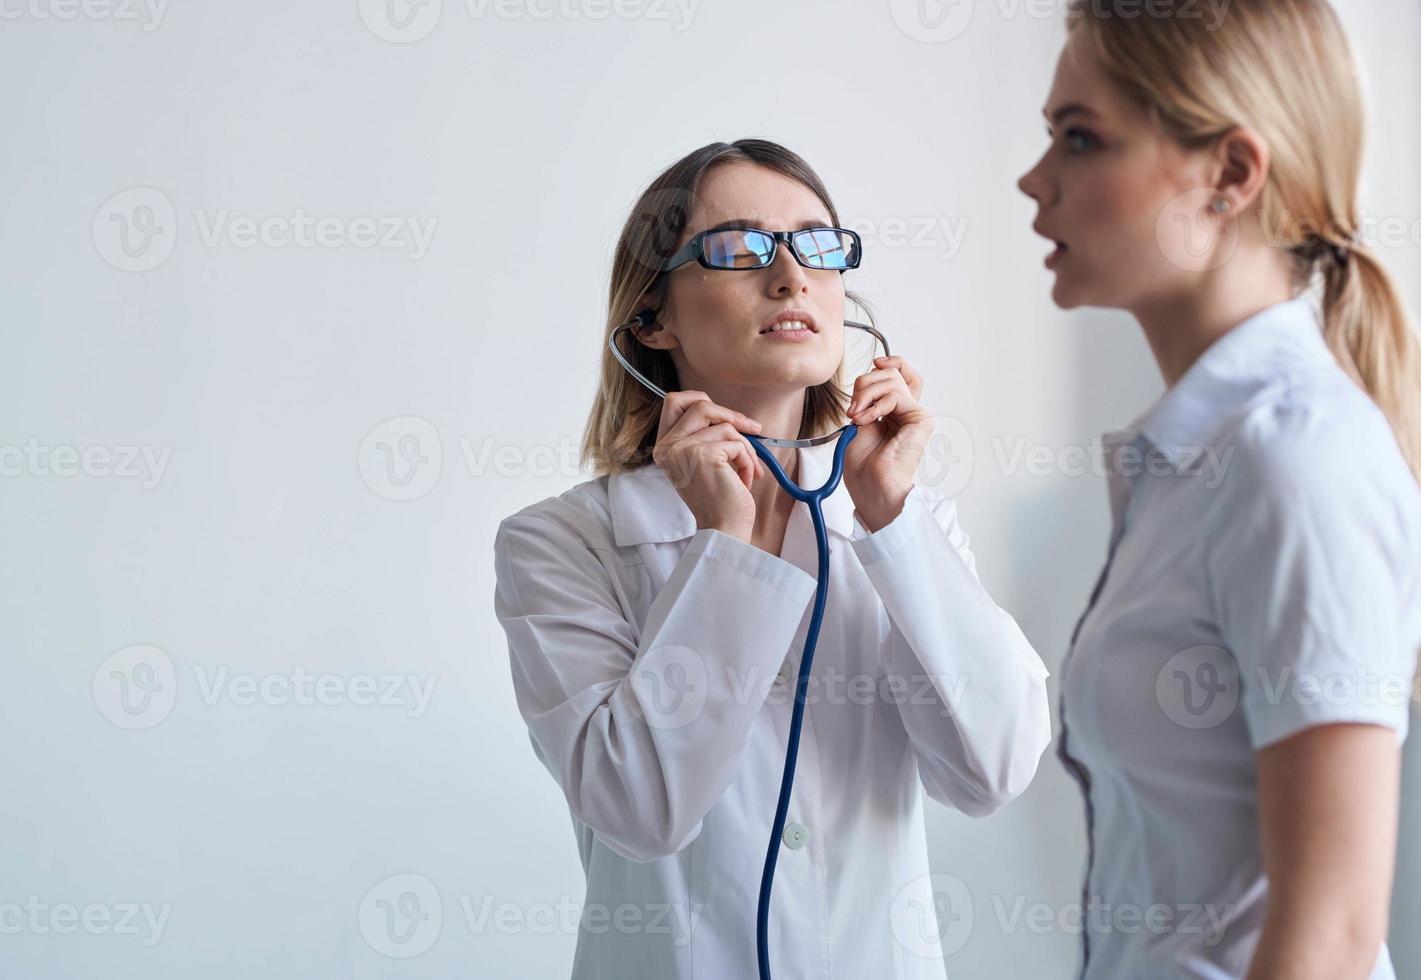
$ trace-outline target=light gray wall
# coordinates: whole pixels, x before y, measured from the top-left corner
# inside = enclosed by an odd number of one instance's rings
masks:
[[[74,8],[58,0],[0,0],[0,70],[7,84],[1,150],[0,446],[23,449],[18,475],[0,479],[0,618],[6,625],[0,669],[1,902],[34,906],[0,942],[0,972],[8,976],[563,976],[571,957],[582,878],[562,797],[533,757],[513,702],[504,638],[492,614],[491,535],[502,516],[583,479],[571,459],[592,393],[610,245],[633,196],[662,165],[707,140],[761,134],[795,147],[823,173],[845,216],[870,235],[869,260],[856,278],[896,345],[924,371],[962,505],[984,578],[1055,669],[1103,555],[1108,513],[1098,477],[1011,469],[1016,449],[1059,455],[1128,420],[1160,390],[1139,332],[1121,315],[1055,310],[1029,204],[1013,186],[1045,144],[1040,112],[1063,31],[1054,2],[960,0],[940,10],[919,1],[752,3],[443,0],[424,5],[401,34],[381,0]],[[1075,902],[1084,855],[1082,802],[1052,755],[1024,799],[987,821],[928,808],[933,869],[963,880],[973,897],[973,928],[946,964],[953,976],[1069,977],[1077,936],[1004,924],[998,910]],[[1367,204],[1379,216],[1421,216],[1417,6],[1348,2],[1378,105]],[[1421,849],[1405,834],[1396,903],[1396,959],[1420,972]],[[439,913],[402,946],[384,937],[379,904],[410,890]],[[1421,307],[1421,231],[1385,254]],[[1407,819],[1421,807],[1421,765],[1412,752]],[[320,676],[324,704],[282,686]],[[113,928],[130,906],[163,922]],[[63,904],[91,917],[66,933]]]

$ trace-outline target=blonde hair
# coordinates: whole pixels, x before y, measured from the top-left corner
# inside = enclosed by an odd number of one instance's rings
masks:
[[[1384,411],[1412,473],[1421,481],[1421,349],[1392,279],[1371,250],[1360,241],[1358,198],[1365,130],[1363,99],[1350,46],[1335,12],[1326,0],[1232,0],[1222,21],[1211,23],[1191,3],[1154,0],[1145,14],[1135,0],[1072,0],[1067,11],[1070,32],[1086,31],[1105,72],[1126,96],[1144,108],[1168,136],[1189,148],[1206,147],[1240,125],[1256,130],[1271,147],[1271,170],[1258,206],[1270,243],[1291,251],[1299,288],[1321,279],[1324,335],[1338,362]]]
[[[631,209],[615,248],[608,295],[607,319],[602,338],[600,380],[582,440],[581,458],[592,463],[595,476],[637,468],[650,462],[663,402],[631,377],[606,347],[613,332],[642,309],[641,298],[654,284],[652,307],[661,309],[666,299],[666,280],[658,271],[682,243],[700,182],[715,167],[739,160],[762,165],[804,184],[822,201],[836,227],[841,222],[823,182],[802,158],[777,143],[756,139],[741,139],[732,143],[718,142],[703,146],[674,163],[652,181]],[[848,396],[843,387],[843,364],[827,382],[807,389],[798,439],[821,435],[844,423]],[[636,368],[665,391],[680,389],[676,370],[669,352],[621,338],[623,352]],[[873,312],[853,292],[845,295],[862,308],[871,324]]]

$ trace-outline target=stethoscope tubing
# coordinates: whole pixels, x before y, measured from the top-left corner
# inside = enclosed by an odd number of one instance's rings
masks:
[[[785,439],[742,433],[785,492],[808,507],[815,533],[818,561],[818,572],[814,604],[796,682],[794,702],[782,778],[762,875],[757,912],[757,961],[760,980],[772,980],[769,962],[768,939],[769,907],[779,848],[792,792],[802,725],[807,696],[807,686],[827,599],[829,579],[829,546],[822,504],[838,487],[842,479],[845,451],[858,432],[858,426],[850,423],[828,434],[808,439]],[[821,445],[837,438],[829,476],[819,488],[806,489],[793,482],[768,447],[803,448]],[[647,389],[664,399],[667,393],[634,367],[618,347],[617,337],[639,324],[634,320],[619,325],[609,337],[609,349],[622,366]],[[845,326],[869,332],[879,341],[886,355],[890,353],[886,338],[873,326],[855,321],[844,320]]]
[[[781,785],[763,867],[757,910],[757,961],[760,980],[772,980],[769,962],[768,931],[770,901],[779,849],[793,786],[804,711],[807,697],[807,685],[827,600],[829,577],[829,550],[822,504],[837,488],[842,478],[845,449],[858,433],[858,427],[851,423],[839,430],[842,434],[835,448],[830,476],[818,489],[806,490],[789,479],[776,459],[756,436],[747,436],[757,453],[770,469],[783,490],[808,505],[815,533],[818,557],[818,572],[814,605],[798,672]]]

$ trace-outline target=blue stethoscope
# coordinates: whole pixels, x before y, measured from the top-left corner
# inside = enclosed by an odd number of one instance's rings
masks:
[[[768,917],[773,878],[793,784],[809,675],[827,598],[830,557],[822,504],[837,488],[841,480],[845,450],[857,433],[858,427],[850,422],[834,432],[808,439],[782,439],[742,433],[788,495],[808,506],[815,532],[818,554],[818,573],[815,600],[799,669],[781,786],[761,879],[757,917],[757,955],[760,980],[771,980],[768,949]],[[823,486],[807,491],[791,481],[767,446],[795,448],[819,446],[837,438],[831,471]],[[609,351],[628,372],[655,395],[664,399],[667,393],[634,367],[620,349],[617,339],[621,333],[654,323],[654,313],[646,310],[615,328],[609,338]],[[890,353],[886,337],[871,325],[845,319],[844,326],[872,333],[886,354]]]

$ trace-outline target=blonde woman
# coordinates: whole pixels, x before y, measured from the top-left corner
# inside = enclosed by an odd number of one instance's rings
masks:
[[[1085,977],[1286,980],[1394,977],[1385,943],[1398,821],[1399,760],[1421,635],[1421,378],[1417,342],[1386,273],[1357,236],[1363,110],[1349,48],[1333,11],[1323,0],[1233,0],[1221,24],[1200,17],[1193,2],[1077,1],[1046,109],[1051,146],[1019,185],[1039,205],[1035,229],[1057,245],[1048,258],[1058,305],[1119,307],[1137,318],[1167,384],[1166,393],[1125,430],[1107,435],[1114,528],[1107,559],[1062,670],[1062,759],[1084,787],[1090,835],[1084,914]]]
[[[774,977],[941,978],[920,792],[975,817],[989,814],[1025,790],[1051,737],[1044,667],[1015,623],[983,590],[952,500],[919,487],[913,477],[933,420],[919,402],[922,377],[900,357],[882,358],[843,393],[845,273],[858,241],[844,229],[821,181],[801,158],[773,142],[743,140],[701,147],[658,176],[633,208],[616,247],[598,393],[583,445],[599,476],[503,520],[496,537],[496,612],[508,635],[515,693],[535,751],[568,800],[587,883],[574,978],[745,978],[757,975],[757,897],[785,759],[792,695],[816,581],[817,547],[807,508],[781,491],[741,432],[794,439],[830,433],[851,419],[861,427],[847,448],[842,487],[824,504],[831,561],[825,618],[811,667],[797,770],[769,905],[769,957]],[[792,481],[809,488],[823,485],[834,443],[773,451]],[[668,395],[663,404],[629,376],[605,348],[616,327],[650,309],[625,354]]]

